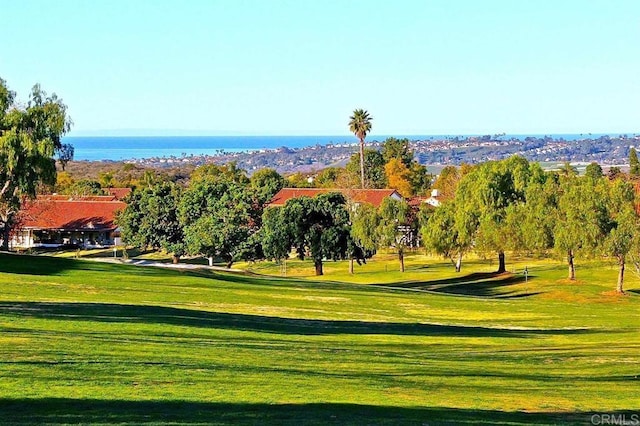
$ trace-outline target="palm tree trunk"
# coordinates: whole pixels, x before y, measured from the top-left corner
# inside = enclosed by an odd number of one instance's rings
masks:
[[[360,155],[360,162],[361,182],[361,186],[364,190],[365,186],[365,181],[364,160],[364,139],[361,138],[360,141],[359,153]]]
[[[623,288],[623,284],[625,267],[625,259],[624,255],[620,255],[619,257],[618,255],[619,270],[617,283],[617,287],[616,289],[617,293],[624,294]]]

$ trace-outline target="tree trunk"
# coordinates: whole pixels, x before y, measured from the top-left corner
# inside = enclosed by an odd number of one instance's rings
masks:
[[[231,268],[234,262],[232,261],[234,260],[228,260],[226,264],[226,268],[228,269],[232,269]]]
[[[360,153],[359,151],[360,157],[360,162],[361,182],[361,186],[364,190],[365,186],[365,181],[364,160],[364,139],[360,139]]]
[[[10,228],[9,223],[5,223],[5,225],[3,230],[3,234],[2,250],[7,251],[9,250]]]
[[[398,252],[398,256],[400,263],[400,272],[405,272],[404,256],[404,252],[403,249],[399,249]]]
[[[618,255],[619,270],[616,291],[621,294],[624,294],[623,285],[624,276],[625,264],[625,258],[623,255],[619,256]]]
[[[572,249],[567,250],[567,259],[569,270],[569,280],[575,280],[575,271],[574,258],[574,254]]]
[[[209,259],[208,260],[209,266],[213,266],[214,260],[215,259],[211,256],[207,258]]]
[[[315,269],[315,274],[316,276],[320,276],[323,275],[323,264],[321,259],[314,261]]]
[[[349,261],[349,272],[350,274],[354,274],[354,260],[352,256]]]
[[[505,256],[504,251],[499,251],[498,255],[499,265],[497,272],[498,274],[507,272],[506,271],[506,267]]]
[[[172,263],[174,264],[178,264],[180,260],[180,256],[175,254],[173,255],[172,256]]]
[[[462,255],[463,254],[459,253],[456,262],[455,267],[455,271],[459,273],[461,271]]]

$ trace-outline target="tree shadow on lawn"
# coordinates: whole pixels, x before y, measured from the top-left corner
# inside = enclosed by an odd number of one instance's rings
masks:
[[[469,337],[506,337],[525,338],[537,335],[594,333],[589,329],[552,329],[496,328],[473,326],[415,323],[373,322],[361,321],[305,319],[231,313],[214,312],[157,306],[96,303],[26,302],[5,301],[0,303],[0,315],[29,317],[59,320],[88,321],[124,323],[142,323],[238,330],[284,334],[317,335],[342,334],[379,334],[427,336],[439,335]]]
[[[0,399],[1,423],[19,425],[46,424],[54,425],[69,424],[122,424],[141,425],[162,424],[185,425],[255,425],[268,424],[291,425],[320,425],[329,424],[352,425],[372,424],[379,425],[469,425],[480,424],[503,425],[555,424],[592,424],[592,416],[600,414],[595,412],[529,412],[467,409],[442,407],[398,407],[335,403],[313,403],[291,404],[194,402],[176,400],[158,401],[143,401],[59,398],[19,399]],[[606,412],[631,420],[634,412]]]
[[[510,299],[527,297],[539,294],[539,292],[531,292],[515,289],[511,286],[521,284],[535,277],[530,275],[526,278],[520,275],[515,275],[508,273],[499,274],[491,272],[489,273],[473,273],[462,276],[436,280],[426,281],[408,281],[396,283],[386,283],[374,284],[376,286],[400,289],[409,289],[417,291],[422,291],[434,293],[491,298]]]

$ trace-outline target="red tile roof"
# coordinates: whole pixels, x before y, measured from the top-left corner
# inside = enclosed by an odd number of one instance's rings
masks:
[[[116,198],[116,199],[121,200],[131,193],[131,188],[106,188],[105,191]]]
[[[394,195],[401,198],[401,195],[394,189],[348,189],[326,188],[283,188],[275,195],[269,204],[271,206],[282,206],[290,199],[304,196],[313,197],[317,195],[332,192],[340,192],[348,199],[357,203],[369,203],[377,207],[380,205],[385,198]]]
[[[104,200],[111,197],[84,197],[71,200],[57,198],[60,196],[39,197],[39,199],[26,203],[19,215],[19,228],[28,229],[83,230],[107,230],[116,228],[114,221],[116,212],[125,208],[126,204],[120,201]],[[94,198],[103,198],[98,201]]]

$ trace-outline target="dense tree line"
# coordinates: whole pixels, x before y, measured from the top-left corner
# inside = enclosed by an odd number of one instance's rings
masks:
[[[576,280],[575,257],[586,259],[601,256],[616,259],[619,269],[616,291],[623,292],[624,271],[629,257],[637,267],[637,257],[640,252],[640,224],[638,220],[634,181],[624,179],[625,175],[603,176],[601,167],[594,163],[588,167],[585,175],[581,178],[568,164],[559,171],[544,172],[537,163],[530,163],[522,157],[515,156],[505,160],[488,162],[473,167],[455,183],[455,195],[447,200],[420,225],[424,243],[430,251],[450,258],[459,272],[463,255],[471,250],[486,255],[493,253],[498,257],[498,273],[506,271],[505,251],[532,254],[555,254],[566,258],[569,280]]]

